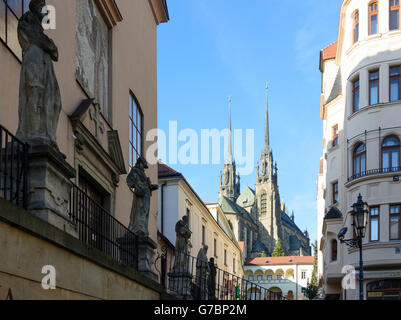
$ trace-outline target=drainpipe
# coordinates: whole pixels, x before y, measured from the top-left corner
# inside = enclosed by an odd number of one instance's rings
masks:
[[[161,217],[161,230],[160,230],[162,235],[164,235],[164,187],[166,184],[167,183],[163,183],[161,186],[160,193],[161,191],[161,213],[160,211]]]

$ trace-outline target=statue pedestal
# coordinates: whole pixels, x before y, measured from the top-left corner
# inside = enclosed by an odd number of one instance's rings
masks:
[[[158,282],[158,278],[157,274],[153,271],[152,267],[154,263],[154,259],[155,249],[157,248],[157,244],[151,239],[147,236],[138,236],[137,243],[138,241],[138,271],[147,277],[157,282]]]
[[[135,269],[138,269],[138,264],[137,237],[133,234],[129,232],[128,232],[122,237],[117,239],[118,244],[119,242],[120,248],[120,261],[125,265],[131,267]]]
[[[174,272],[174,271],[168,274],[169,280],[169,288],[170,294],[180,300],[192,300],[191,290],[192,280],[192,276],[190,273],[186,272]]]
[[[28,211],[36,215],[51,224],[78,238],[78,234],[76,226],[71,221],[69,215],[69,208],[72,184],[70,179],[75,177],[75,170],[65,160],[65,156],[55,148],[51,146],[39,144],[30,146],[28,154],[28,165],[29,169],[28,180]]]

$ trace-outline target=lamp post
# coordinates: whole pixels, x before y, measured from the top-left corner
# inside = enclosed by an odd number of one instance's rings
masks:
[[[352,215],[354,232],[357,238],[345,240],[344,238],[349,228],[344,228],[339,232],[338,237],[341,243],[344,243],[348,246],[352,248],[359,248],[360,257],[359,270],[360,300],[364,300],[364,296],[363,281],[364,277],[363,270],[363,238],[365,237],[369,210],[369,207],[367,203],[363,201],[361,193],[359,194],[357,202],[353,204],[352,209],[353,207]]]

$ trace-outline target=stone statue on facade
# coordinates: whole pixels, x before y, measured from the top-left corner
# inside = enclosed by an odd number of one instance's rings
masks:
[[[210,258],[210,260],[208,263],[209,267],[208,286],[208,300],[216,300],[216,277],[217,271],[214,258]]]
[[[169,278],[169,284],[170,290],[172,295],[179,299],[184,299],[188,300],[192,299],[191,288],[192,275],[189,269],[190,256],[189,247],[189,240],[192,233],[189,228],[189,223],[188,216],[184,216],[181,220],[178,221],[175,228],[176,234],[176,242],[174,264],[172,271],[168,274]]]
[[[27,210],[31,213],[78,238],[78,234],[75,224],[71,221],[69,208],[72,184],[71,179],[75,177],[76,172],[66,160],[66,156],[60,152],[57,143],[57,129],[62,105],[60,91],[53,64],[58,61],[59,57],[58,49],[53,40],[44,34],[43,22],[47,22],[47,9],[45,0],[32,0],[29,4],[29,10],[19,19],[17,33],[22,52],[22,58],[19,89],[18,124],[17,136],[20,140],[29,144],[28,157],[28,197]]]
[[[153,191],[157,190],[158,186],[151,183],[150,179],[146,175],[144,170],[149,168],[145,157],[139,157],[139,158],[127,177],[127,183],[129,187],[133,189],[134,194],[131,213],[129,229],[138,236],[143,236],[147,237],[149,234],[148,228],[150,204],[150,199]]]
[[[178,221],[175,228],[176,234],[175,261],[173,270],[176,272],[188,272],[189,264],[189,240],[192,234],[189,228],[188,216],[184,216],[181,220]]]
[[[58,49],[53,40],[44,34],[42,22],[46,15],[42,11],[46,5],[45,0],[32,0],[29,5],[29,10],[21,18],[18,24],[18,37],[22,50],[22,64],[20,77],[19,100],[19,125],[17,133],[18,138],[33,145],[51,145],[57,149],[56,133],[61,109],[61,99],[60,92],[53,65],[53,61],[57,62],[59,57],[58,53]]]
[[[208,271],[209,267],[207,255],[208,247],[209,246],[205,245],[199,251],[198,256],[197,254],[196,269],[196,279],[197,299],[200,300],[204,300],[206,299],[207,287],[207,283]]]

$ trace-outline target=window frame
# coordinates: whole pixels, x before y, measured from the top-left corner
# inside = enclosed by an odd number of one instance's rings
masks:
[[[389,101],[392,102],[396,102],[401,100],[401,65],[398,65],[394,66],[390,66],[389,75]],[[399,82],[398,89],[398,99],[396,100],[391,100],[392,95],[391,86],[391,80],[397,78],[398,78],[398,84]],[[398,68],[398,75],[392,76],[391,74],[391,70],[397,68]]]
[[[206,243],[206,229],[204,225],[202,225],[202,234],[201,232],[202,240],[202,245],[205,245]]]
[[[369,208],[369,241],[372,242],[379,242],[380,240],[380,206],[373,206]],[[372,240],[372,221],[373,219],[377,219],[378,223],[377,229],[378,239],[376,240]],[[377,215],[373,215],[372,213],[372,209],[377,209]]]
[[[335,262],[338,261],[338,241],[336,239],[332,239],[330,244],[331,244],[331,262]]]
[[[354,114],[360,110],[360,80],[359,76],[353,80],[352,83],[352,108]],[[356,110],[355,102],[356,92],[358,92],[358,110]],[[356,87],[356,83],[358,83],[358,84]]]
[[[338,204],[339,200],[338,197],[339,199],[339,184],[337,180],[336,182],[332,183],[332,197],[333,205]],[[335,198],[337,195],[337,201]],[[337,191],[335,187],[337,186]]]
[[[380,69],[376,69],[369,71],[369,104],[370,106],[380,104]],[[372,103],[371,88],[371,84],[374,84],[372,83],[377,83],[377,103],[373,104]],[[375,73],[377,73],[377,79],[371,79],[371,75]]]
[[[390,241],[397,241],[401,240],[401,204],[391,204],[389,207],[389,237]],[[391,218],[393,217],[398,217],[399,220],[398,225],[399,229],[398,234],[399,232],[399,237],[396,239],[392,239],[391,234]],[[391,208],[393,207],[399,207],[399,213],[393,214],[391,212]]]
[[[352,27],[353,32],[352,34],[353,36],[352,41],[353,39],[353,44],[357,43],[359,40],[359,28],[360,24],[359,17],[359,10],[355,10],[352,16],[353,22],[353,29]]]
[[[385,137],[382,141],[381,146],[381,170],[388,169],[393,173],[392,169],[395,168],[399,168],[401,165],[401,142],[399,138],[394,135],[390,135]],[[385,147],[383,146],[385,142],[385,141],[390,138],[395,138],[398,142],[398,146],[391,146]],[[395,167],[392,165],[392,157],[393,151],[394,149],[398,149],[398,165],[399,166]],[[390,152],[389,159],[389,168],[384,168],[384,151],[386,151],[387,150],[391,151]]]
[[[400,20],[401,22],[400,15],[400,8],[401,8],[399,0],[390,0],[389,3],[389,29],[390,33],[392,31],[400,30]],[[391,29],[391,12],[393,11],[398,11],[398,28],[394,29]],[[398,5],[394,4],[393,6],[391,3],[393,1],[398,1]]]
[[[365,144],[361,142],[362,143],[358,143],[353,150],[353,156],[352,154],[353,164],[353,175],[355,176],[358,174],[360,178],[362,176],[362,172],[367,172],[366,171],[366,150],[366,146]],[[355,161],[358,157],[359,159],[360,171],[359,173],[356,173],[355,168]],[[362,170],[362,158],[363,154],[365,157],[365,170],[363,171]],[[364,151],[357,154],[356,153],[358,148],[363,145],[364,147]]]
[[[217,254],[217,240],[218,239],[214,238],[214,257],[218,258],[216,257],[218,257]]]
[[[339,126],[337,123],[336,125],[332,127],[332,147],[337,147],[335,146],[339,145]]]
[[[374,35],[379,33],[379,2],[377,1],[373,1],[369,3],[368,8],[368,23],[369,27],[368,34],[370,35]],[[376,25],[376,33],[372,34],[371,25],[372,27],[372,16],[374,16],[375,14],[377,18]],[[372,11],[371,9],[373,5],[376,5],[377,7],[376,11]]]
[[[224,249],[224,265],[227,266],[227,249]]]
[[[11,14],[17,21],[17,23],[25,12],[26,13],[29,9],[29,1],[27,4],[27,0],[18,0],[20,3],[21,15],[19,18],[18,16],[18,12],[15,12],[14,10],[6,1],[0,0],[4,6],[4,40],[1,36],[0,39],[0,43],[4,44],[4,45],[12,54],[18,61],[20,64],[22,61],[22,48],[20,52],[14,52],[13,48],[10,47],[8,39],[9,38],[9,34],[8,30],[9,20],[8,16]],[[18,45],[20,49],[19,42],[18,44]],[[18,37],[16,40],[17,40],[18,43]],[[18,55],[21,54],[21,56]]]
[[[144,115],[140,104],[138,100],[132,90],[129,90],[130,99],[129,102],[129,160],[129,164],[130,168],[134,167],[139,157],[143,155],[144,151]],[[140,138],[140,148],[139,153],[136,147],[132,144],[134,144],[133,135],[135,131],[136,139],[138,139],[138,133]],[[131,113],[131,102],[132,104],[132,108],[136,107],[134,111],[136,110],[136,121],[135,123]],[[137,159],[134,160],[134,152],[137,156]],[[140,122],[138,122],[138,116],[140,116]],[[138,124],[140,124],[140,130],[138,130]],[[138,141],[136,141],[136,145],[138,145]],[[132,159],[132,164],[131,162]]]

